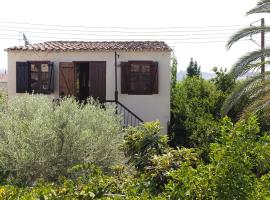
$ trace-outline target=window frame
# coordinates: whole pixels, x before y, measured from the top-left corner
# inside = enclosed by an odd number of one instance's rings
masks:
[[[27,61],[29,68],[29,91],[30,93],[47,94],[51,93],[49,86],[49,82],[48,85],[48,89],[41,89],[42,81],[42,76],[41,65],[43,64],[47,64],[48,66],[48,81],[50,81],[49,79],[50,77],[49,72],[50,74],[49,65],[49,64],[53,62],[47,61]],[[39,90],[34,90],[31,85],[32,81],[32,74],[31,65],[33,65],[31,64],[38,65],[38,71],[36,72],[38,77],[38,81],[37,82]]]
[[[152,72],[153,62],[151,61],[141,61],[143,60],[138,61],[130,60],[132,61],[128,61],[129,79],[128,78],[129,83],[128,94],[137,95],[151,95],[152,93],[153,75]],[[150,71],[148,72],[150,77],[150,86],[149,90],[144,91],[139,89],[140,90],[131,90],[131,79],[132,73],[136,73],[140,74],[141,77],[143,75],[141,74],[145,73],[141,71],[139,72],[132,72],[131,69],[131,65],[133,64],[139,64],[140,66],[140,70],[142,70],[142,65],[149,65],[150,67]],[[137,84],[142,84],[141,82]],[[140,76],[140,80],[141,78]]]
[[[50,61],[39,61],[32,60],[28,61],[16,61],[16,93],[24,93],[43,94],[50,94],[54,92],[54,63]],[[34,73],[36,73],[37,86],[34,89],[32,86],[33,80],[32,78]],[[47,71],[43,72],[42,71],[42,66],[43,64],[47,65],[48,69]],[[33,67],[30,65],[36,65],[37,69],[36,71],[32,71],[31,67]],[[46,89],[41,86],[47,86]],[[44,79],[44,74],[46,74]]]

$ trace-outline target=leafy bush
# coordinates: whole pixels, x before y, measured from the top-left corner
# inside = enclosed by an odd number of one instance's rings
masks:
[[[228,73],[226,67],[223,71],[223,68],[217,69],[219,68],[215,67],[213,69],[214,73],[215,71],[216,77],[211,80],[216,86],[218,90],[219,90],[223,92],[228,94],[228,93],[232,92],[232,91],[236,85],[236,80],[234,76],[230,73]]]
[[[129,149],[135,149],[134,154],[130,152],[130,156],[134,159],[139,159],[135,155],[145,156],[140,151],[143,150],[149,158],[144,157],[145,165],[141,168],[130,173],[126,173],[122,167],[116,167],[111,175],[103,173],[103,170],[90,164],[77,165],[68,170],[68,174],[77,178],[72,179],[62,178],[53,183],[42,181],[38,181],[33,187],[21,187],[9,185],[0,186],[0,199],[7,199],[95,199],[157,199],[161,200],[172,199],[270,199],[270,172],[269,156],[270,152],[270,135],[260,133],[258,123],[256,118],[252,116],[248,120],[239,122],[234,125],[227,117],[222,121],[220,137],[215,142],[210,144],[209,163],[203,162],[198,155],[198,149],[189,148],[171,149],[164,143],[157,148],[150,145],[142,145],[144,140],[149,141],[152,135],[157,137],[157,141],[162,140],[167,136],[156,136],[159,129],[158,123],[148,123],[145,128],[143,125],[136,128],[128,128],[133,130],[132,134],[139,137],[126,138],[126,144]],[[145,148],[136,148],[140,146]]]
[[[121,154],[118,149],[122,139],[121,126],[118,118],[114,113],[113,107],[105,109],[95,102],[90,99],[86,104],[82,105],[71,98],[61,100],[58,106],[47,97],[38,95],[24,95],[11,99],[4,111],[0,113],[0,165],[3,170],[10,173],[9,177],[13,179],[18,183],[26,183],[30,184],[38,178],[42,178],[50,180],[55,180],[60,176],[66,174],[68,168],[81,163],[93,163],[107,170],[112,165],[120,161]]]
[[[168,147],[168,143],[167,136],[161,134],[160,132],[161,128],[160,124],[157,120],[156,122],[146,123],[142,124],[137,127],[130,127],[126,130],[126,134],[124,138],[124,142],[122,148],[125,154],[129,159],[129,163],[133,164],[136,169],[142,170],[151,163],[151,158],[155,155],[160,155],[164,153]]]
[[[269,196],[270,187],[269,186],[269,174],[270,166],[269,162],[270,146],[270,136],[267,134],[261,135],[256,117],[251,117],[246,121],[239,122],[234,125],[228,118],[225,118],[221,127],[221,138],[216,142],[211,144],[210,153],[210,163],[206,164],[202,163],[195,167],[183,164],[179,169],[168,172],[171,177],[169,182],[166,186],[165,192],[168,199],[264,199]]]
[[[0,90],[0,110],[1,112],[4,108],[6,106],[8,97],[7,96],[7,92],[4,90]]]
[[[220,115],[220,108],[222,104],[223,97],[223,93],[221,91],[217,90],[214,84],[201,78],[197,77],[190,77],[178,83],[173,91],[172,96],[172,107],[171,134],[170,138],[172,145],[176,146],[179,145],[183,145],[187,147],[194,147],[206,145],[214,140],[218,133],[217,129],[219,124],[218,122]]]

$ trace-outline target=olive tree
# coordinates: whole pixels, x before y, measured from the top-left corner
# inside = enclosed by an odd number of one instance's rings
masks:
[[[93,100],[89,100],[86,104],[80,104],[70,97],[62,100],[57,104],[51,101],[48,97],[40,95],[24,95],[11,99],[8,103],[7,107],[0,113],[0,165],[1,169],[10,173],[10,177],[18,179],[21,182],[31,183],[38,178],[53,180],[66,173],[68,168],[81,163],[92,163],[106,169],[121,160],[118,148],[122,139],[122,130],[119,118],[116,116],[113,108],[104,108]]]

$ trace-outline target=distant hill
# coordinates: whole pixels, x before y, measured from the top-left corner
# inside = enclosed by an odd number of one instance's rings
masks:
[[[208,80],[215,77],[215,73],[213,72],[201,72],[202,78]],[[186,71],[181,71],[177,73],[177,80],[183,80],[186,75]]]

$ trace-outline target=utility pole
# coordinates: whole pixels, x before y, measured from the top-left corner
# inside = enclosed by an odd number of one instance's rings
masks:
[[[118,86],[117,82],[117,78],[118,80],[117,75],[117,57],[120,56],[116,53],[118,52],[115,52],[115,101],[117,104],[118,100],[118,89],[117,84]]]
[[[261,50],[263,51],[265,48],[265,32],[263,29],[261,32]],[[261,74],[264,74],[265,72],[265,58],[264,54],[261,58]],[[264,28],[265,26],[265,20],[263,17],[261,20],[261,27]]]

